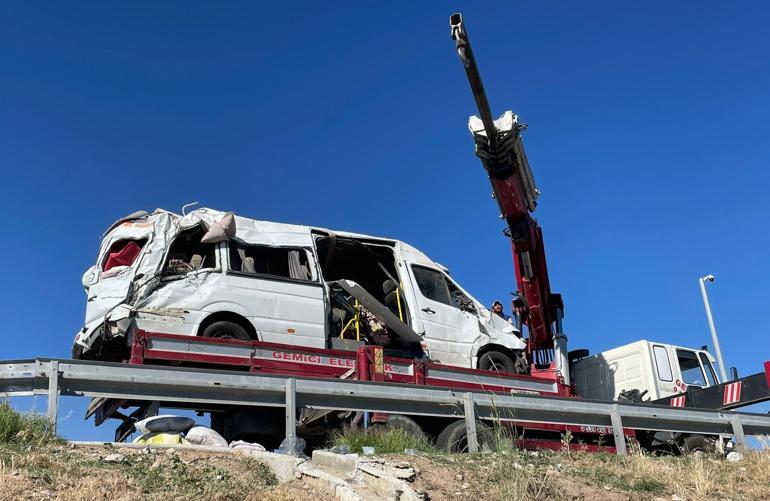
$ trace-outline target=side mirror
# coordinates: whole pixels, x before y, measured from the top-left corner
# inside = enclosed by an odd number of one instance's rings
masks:
[[[92,284],[93,285],[96,281],[97,273],[97,269],[96,265],[92,265],[89,269],[86,270],[81,279],[81,282],[86,292]]]

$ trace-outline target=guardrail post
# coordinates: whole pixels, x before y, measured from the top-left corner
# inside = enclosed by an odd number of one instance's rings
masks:
[[[59,384],[59,361],[53,360],[48,362],[49,368],[48,402],[47,414],[50,428],[53,433],[55,433],[57,424],[58,410]]]
[[[623,428],[623,427],[618,405],[614,403],[610,410],[610,415],[613,431],[616,450],[616,454],[624,456],[627,455],[627,450]]]
[[[471,453],[475,453],[479,452],[479,446],[477,436],[476,420],[474,402],[472,393],[466,393],[464,397],[464,413],[467,437],[468,451]]]
[[[734,414],[730,416],[730,420],[736,445],[736,450],[741,450],[745,448],[745,436],[740,414]]]
[[[285,428],[285,438],[288,439],[296,437],[296,380],[292,378],[286,379],[285,392],[285,415],[286,419]]]

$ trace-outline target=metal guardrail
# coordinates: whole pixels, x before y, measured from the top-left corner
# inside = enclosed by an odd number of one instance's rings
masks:
[[[745,435],[770,435],[770,415],[659,406],[644,404],[632,404],[519,394],[502,395],[479,391],[458,391],[442,388],[387,383],[352,381],[337,379],[310,379],[232,371],[161,366],[135,365],[55,359],[0,361],[0,396],[48,395],[48,418],[55,427],[59,396],[109,397],[118,399],[160,401],[170,405],[218,405],[286,407],[286,436],[296,436],[296,408],[306,408],[380,412],[445,417],[464,417],[470,433],[476,428],[476,419],[498,419],[502,421],[533,422],[585,426],[602,426],[613,429],[618,454],[626,454],[623,428],[711,434],[732,434],[739,448],[745,445]],[[474,432],[469,434],[469,450],[477,450]]]

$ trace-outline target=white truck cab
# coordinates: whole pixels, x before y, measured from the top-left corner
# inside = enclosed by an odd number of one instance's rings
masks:
[[[715,385],[719,382],[713,366],[715,359],[708,351],[680,347],[668,344],[641,340],[591,356],[577,360],[572,365],[572,376],[577,394],[584,398],[606,400],[617,400],[620,393],[634,390],[647,391],[644,400],[655,400],[685,392],[688,386],[706,387]]]
[[[526,363],[522,335],[514,326],[491,312],[453,280],[446,269],[410,245],[397,240],[296,225],[260,221],[202,207],[183,216],[159,209],[152,214],[136,213],[115,222],[105,234],[96,261],[82,276],[87,298],[85,325],[76,335],[73,353],[75,357],[120,360],[135,329],[183,335],[248,339],[316,348],[340,348],[334,342],[342,333],[344,324],[334,303],[330,283],[340,280],[351,280],[389,308],[421,338],[423,349],[433,361],[462,367],[485,368],[490,364],[512,373]]]

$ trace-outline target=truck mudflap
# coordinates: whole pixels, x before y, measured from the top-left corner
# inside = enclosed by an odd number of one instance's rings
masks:
[[[683,394],[669,396],[650,403],[678,407],[690,407],[713,410],[730,410],[770,400],[770,360],[763,365],[766,371],[705,388],[688,387]]]

